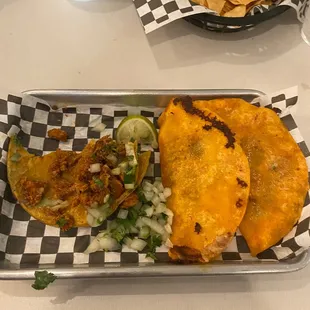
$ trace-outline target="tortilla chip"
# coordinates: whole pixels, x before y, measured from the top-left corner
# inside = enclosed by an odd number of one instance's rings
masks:
[[[207,101],[195,101],[194,106],[200,109],[209,109],[221,116],[236,133],[236,137],[248,158],[251,171],[251,187],[249,201],[246,213],[240,225],[240,230],[247,242],[253,256],[267,249],[275,244],[290,232],[300,217],[308,189],[308,171],[306,161],[298,145],[274,111],[266,108],[258,108],[241,99],[218,99]]]
[[[243,217],[246,207],[249,193],[250,173],[247,159],[240,146],[235,141],[234,135],[229,128],[216,114],[209,111],[203,112],[193,107],[191,97],[173,99],[160,117],[158,122],[160,127],[159,136],[160,159],[163,185],[172,189],[172,193],[167,202],[167,207],[173,211],[174,216],[171,239],[174,248],[170,250],[169,255],[172,260],[186,260],[207,262],[220,254],[227,246],[233,236]],[[240,186],[239,181],[244,185]]]
[[[207,6],[209,9],[214,11],[220,14],[221,10],[222,11],[225,4],[226,0],[206,0],[207,4]]]
[[[231,10],[223,14],[224,17],[241,17],[245,16],[246,12],[246,6],[244,5],[241,5],[237,6]]]
[[[246,6],[252,3],[257,2],[259,1],[255,0],[229,0],[231,3],[237,6],[241,5],[245,5]]]

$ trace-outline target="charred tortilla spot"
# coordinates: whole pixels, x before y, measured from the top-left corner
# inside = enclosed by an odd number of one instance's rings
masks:
[[[173,252],[174,251],[181,256],[181,259],[183,259],[191,261],[199,261],[197,260],[201,259],[201,253],[197,250],[184,246],[177,246],[173,248]]]
[[[213,127],[217,129],[222,132],[227,139],[227,142],[225,146],[226,148],[230,148],[230,147],[234,149],[235,137],[235,133],[233,133],[226,123],[218,119],[217,118],[216,116],[212,117],[210,112],[207,116],[204,112],[193,106],[193,102],[191,97],[187,96],[180,98],[175,98],[173,101],[174,104],[181,102],[185,112],[199,117],[203,120],[207,122],[211,123],[211,125],[204,125],[202,129],[209,130]]]
[[[237,181],[239,185],[243,188],[246,188],[248,186],[246,182],[237,177]]]
[[[243,202],[242,199],[239,198],[236,203],[236,207],[239,208],[241,208],[243,206]]]
[[[173,102],[175,105],[183,100],[180,99],[182,98],[175,98],[173,101]]]
[[[194,230],[198,235],[200,233],[202,228],[200,224],[197,222],[195,224],[195,230]]]
[[[212,129],[212,126],[210,125],[207,125],[203,126],[203,129],[207,130],[207,131]]]

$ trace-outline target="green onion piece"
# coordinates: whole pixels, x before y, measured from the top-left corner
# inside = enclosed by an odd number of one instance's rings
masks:
[[[130,184],[135,183],[135,175],[129,174],[125,174],[124,179],[124,184]]]
[[[95,183],[98,187],[103,188],[104,185],[102,181],[99,179],[95,177],[93,177],[93,179]]]

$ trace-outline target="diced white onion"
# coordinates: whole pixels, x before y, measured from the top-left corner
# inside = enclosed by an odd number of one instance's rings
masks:
[[[108,201],[110,197],[110,194],[107,194],[104,199],[104,203],[105,205]]]
[[[159,193],[159,197],[162,202],[166,202],[166,199],[163,193]]]
[[[164,188],[164,189],[163,193],[165,197],[166,198],[170,197],[172,193],[170,188]]]
[[[162,234],[162,238],[163,242],[167,242],[166,241],[169,237],[170,236],[166,231],[166,229],[164,234]]]
[[[89,172],[93,173],[97,173],[100,172],[101,169],[100,164],[101,163],[94,163],[96,164],[91,164],[89,170],[88,168]]]
[[[164,191],[164,188],[162,183],[160,181],[159,184],[157,186],[158,191],[161,193]]]
[[[172,216],[173,218],[174,215],[172,211],[168,208],[167,208],[164,213],[168,216]]]
[[[162,218],[160,218],[159,220],[158,218],[158,222],[161,226],[165,226],[166,225],[166,221]]]
[[[170,209],[167,208],[165,212],[164,213],[168,216],[167,223],[170,225],[172,225],[173,219],[174,214],[173,213]]]
[[[126,246],[130,248],[133,240],[128,237],[125,237],[123,241]]]
[[[122,168],[118,167],[111,170],[111,171],[113,175],[120,175],[121,171],[121,169]]]
[[[117,157],[115,155],[111,154],[110,154],[106,157],[112,164],[113,165],[115,166],[117,163]]]
[[[170,248],[173,248],[173,245],[169,238],[168,238],[165,243],[166,246]]]
[[[156,206],[155,213],[156,214],[158,214],[165,213],[167,208],[165,204],[161,202]]]
[[[153,230],[158,233],[162,235],[164,235],[166,232],[163,226],[160,225],[157,221],[144,217],[140,219],[144,222],[144,224],[148,226]]]
[[[124,209],[120,209],[118,214],[117,217],[121,219],[126,219],[128,215],[128,210]]]
[[[172,230],[170,224],[167,223],[164,227],[168,234],[172,234]]]
[[[100,233],[95,237],[98,239],[103,237],[107,235],[108,233],[108,231],[106,230],[102,230],[104,231],[100,231]]]
[[[147,201],[151,201],[153,199],[154,193],[153,191],[144,191],[144,194],[145,198]]]
[[[130,226],[129,231],[130,229],[130,233],[134,234],[138,234],[139,232],[139,231],[136,227],[132,226]]]
[[[160,199],[158,195],[154,195],[154,196],[151,201],[152,201],[153,205],[157,207],[157,206],[160,202]]]
[[[106,218],[106,215],[103,215],[98,218],[97,219],[98,226],[101,225]]]
[[[98,208],[98,209],[101,213],[102,215],[104,213],[105,214],[107,209],[110,207],[109,203],[106,202],[106,203]],[[106,196],[107,197],[106,195],[104,200],[106,200]]]
[[[149,192],[147,191],[152,191],[153,187],[153,185],[148,181],[146,179],[143,183],[142,188],[143,186],[143,190]]]
[[[103,123],[100,123],[98,124],[94,127],[90,130],[97,132],[101,132],[104,131],[107,125]]]
[[[158,187],[160,183],[161,185],[161,181],[156,180],[153,184],[153,187],[158,188],[156,189],[160,189]]]
[[[144,211],[147,217],[152,217],[154,210],[154,208],[153,207],[149,207],[144,210]]]
[[[99,239],[100,248],[108,251],[113,251],[119,249],[120,246],[115,239],[109,236],[105,236]]]
[[[147,226],[143,226],[140,231],[139,234],[139,238],[143,239],[147,239],[150,233],[150,228]]]
[[[118,225],[116,221],[107,221],[107,229],[110,231],[117,228]]]
[[[87,210],[89,214],[90,214],[94,217],[92,218],[100,218],[98,217],[102,216],[102,214],[98,209],[88,208],[88,210]]]
[[[60,209],[66,208],[69,204],[68,201],[64,201],[62,202],[61,202],[58,204],[54,206],[49,207],[51,210],[56,211]]]
[[[86,254],[88,254],[96,252],[99,250],[100,250],[100,244],[98,239],[96,237],[89,245],[85,251],[83,252]]]
[[[155,177],[155,181],[157,181],[162,182],[162,178],[160,177]]]
[[[128,166],[128,162],[121,162],[119,165],[119,167],[123,173],[124,172],[127,170]]]
[[[131,184],[124,184],[125,189],[129,190],[134,189],[134,185],[135,187],[134,183],[129,183]]]
[[[89,212],[87,215],[87,222],[90,227],[92,227],[93,226],[94,218]]]
[[[135,151],[134,148],[134,144],[131,142],[129,142],[125,144],[126,156],[133,156],[134,159],[131,161],[129,163],[130,166],[136,166],[138,163],[136,157]]]
[[[147,244],[147,242],[141,239],[134,239],[131,244],[131,246],[130,244],[131,249],[138,251],[142,251],[145,247]]]
[[[143,227],[145,225],[141,218],[138,218],[136,222],[135,226],[139,228]]]
[[[159,194],[159,189],[158,191],[157,186],[156,188],[154,185],[152,189],[155,194]]]

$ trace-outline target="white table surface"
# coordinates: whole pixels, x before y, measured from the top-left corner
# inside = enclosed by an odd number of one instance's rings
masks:
[[[308,144],[310,143],[310,108],[310,48],[301,40],[300,29],[293,12],[289,12],[276,19],[265,23],[250,32],[223,35],[205,32],[183,21],[178,21],[146,36],[140,24],[131,0],[100,0],[90,3],[81,3],[65,0],[0,0],[0,88],[17,92],[35,88],[185,88],[254,88],[267,92],[271,92],[294,85],[300,84],[300,104],[296,116],[298,124]],[[45,291],[39,292],[33,290],[29,281],[0,281],[0,309],[76,309],[218,309],[242,310],[255,309],[309,309],[310,266],[299,272],[283,275],[265,275],[207,278],[100,280],[58,280]]]

